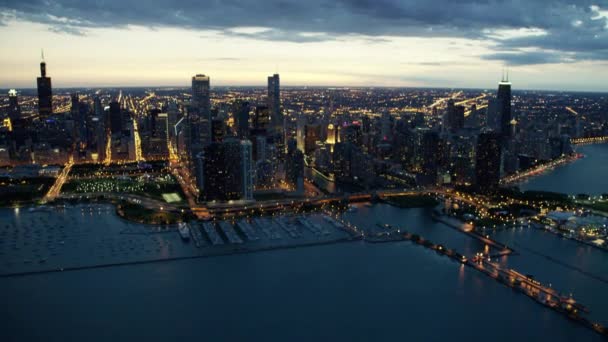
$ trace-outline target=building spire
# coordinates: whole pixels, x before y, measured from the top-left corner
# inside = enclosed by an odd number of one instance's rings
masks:
[[[509,82],[509,69],[507,65],[506,72],[506,82]]]
[[[41,61],[44,62],[44,51],[41,47]]]

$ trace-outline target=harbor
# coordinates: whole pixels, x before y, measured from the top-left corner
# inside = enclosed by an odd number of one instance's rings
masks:
[[[218,291],[209,280],[209,274],[214,274],[213,281],[223,288],[229,288],[236,282],[246,282],[259,292],[271,287],[273,293],[281,293],[281,288],[269,283],[273,278],[270,274],[295,272],[299,275],[293,281],[285,274],[290,289],[303,293],[307,303],[291,303],[303,307],[329,299],[322,292],[310,298],[306,286],[323,287],[337,271],[342,279],[352,279],[347,288],[363,294],[379,280],[391,285],[390,301],[400,305],[411,305],[412,297],[401,292],[421,288],[410,272],[422,272],[419,279],[426,285],[441,281],[442,287],[432,286],[434,292],[422,295],[426,304],[470,307],[471,317],[482,322],[489,301],[503,310],[525,311],[537,315],[541,313],[516,300],[524,290],[519,284],[510,291],[490,286],[482,279],[498,280],[476,268],[473,255],[486,249],[493,262],[483,261],[483,268],[493,273],[498,272],[495,263],[501,270],[520,269],[539,276],[535,280],[548,279],[546,274],[539,270],[530,271],[525,267],[503,264],[504,260],[519,262],[523,253],[527,259],[535,256],[517,242],[490,234],[495,245],[488,245],[482,240],[433,219],[425,209],[402,209],[383,204],[361,203],[356,210],[242,218],[235,221],[193,221],[184,225],[189,237],[185,239],[178,226],[157,226],[133,224],[116,216],[111,206],[83,205],[58,208],[48,207],[30,211],[23,208],[17,213],[13,210],[3,211],[3,235],[2,251],[6,253],[6,243],[16,233],[18,252],[32,254],[29,248],[37,248],[43,263],[25,262],[17,257],[13,270],[18,267],[26,272],[3,276],[4,283],[27,289],[20,279],[27,281],[33,277],[56,279],[72,279],[82,274],[101,275],[110,286],[125,286],[115,284],[111,274],[134,273],[133,278],[142,270],[156,270],[180,272],[182,277],[198,279],[196,290],[187,281],[181,285],[189,296],[180,306],[179,313],[191,303],[220,305],[203,294]],[[44,248],[22,244],[21,234],[28,235],[33,244],[49,239],[58,255],[46,257]],[[547,312],[554,311],[558,313],[555,323],[564,332],[577,331],[578,337],[586,334],[566,325],[559,310],[548,310],[535,299],[532,305]],[[247,297],[237,295],[230,305],[250,302],[262,305],[257,296]],[[371,303],[384,299],[379,289],[358,299]],[[500,257],[501,242],[506,242],[518,252]],[[46,224],[46,233],[27,230],[33,222]],[[497,326],[488,320],[485,325],[509,337],[504,325]],[[425,249],[404,248],[405,236]],[[312,269],[322,279],[300,282]],[[590,304],[589,293],[576,292],[573,297]],[[595,303],[590,309],[592,314],[604,312]],[[562,281],[555,281],[555,287],[570,290],[570,284],[562,288]],[[442,313],[433,310],[433,320],[442,319]],[[260,262],[267,266],[250,267],[249,262]],[[330,291],[326,294],[338,299],[340,292]],[[452,274],[457,281],[445,281],[446,274]],[[466,299],[454,295],[463,291],[468,292]],[[268,305],[278,309],[279,302],[270,301]],[[577,319],[567,319],[575,325],[583,327]],[[218,333],[209,327],[208,334],[219,337]],[[553,263],[550,259],[538,260],[544,265]],[[171,311],[172,304],[160,301]],[[228,266],[232,272],[219,272]],[[57,260],[68,260],[58,267]],[[460,284],[461,279],[468,279],[465,286]],[[405,227],[396,233],[393,227]],[[244,257],[238,257],[243,253],[254,253]],[[238,243],[232,232],[243,242]],[[541,231],[529,228],[529,233]],[[159,279],[161,285],[169,279]],[[451,262],[441,256],[450,256]],[[466,273],[461,267],[472,270]],[[526,307],[514,309],[513,305]]]
[[[0,276],[4,277],[45,272],[62,272],[82,269],[223,255],[357,240],[355,235],[340,223],[328,221],[325,214],[290,215],[244,219],[236,221],[196,221],[165,226],[141,225],[125,221],[116,216],[111,205],[92,205],[86,205],[51,207],[39,207],[35,209],[2,209],[4,219],[0,229]]]

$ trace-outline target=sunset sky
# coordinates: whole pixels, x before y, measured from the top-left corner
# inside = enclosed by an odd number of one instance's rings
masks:
[[[35,77],[39,74],[40,50],[44,49],[48,72],[55,87],[90,86],[188,86],[193,73],[204,73],[211,76],[212,85],[263,85],[270,74],[280,72],[282,85],[389,86],[408,86],[493,88],[500,79],[503,67],[508,67],[515,88],[608,91],[608,2],[604,0],[588,1],[460,0],[420,1],[375,0],[187,1],[154,0],[150,1],[112,0],[82,1],[0,1],[0,88],[35,87]]]

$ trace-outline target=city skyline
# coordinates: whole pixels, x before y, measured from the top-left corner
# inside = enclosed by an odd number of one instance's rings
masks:
[[[87,2],[64,0],[0,0],[0,209],[0,290],[8,296],[1,318],[8,341],[69,340],[77,336],[90,341],[170,340],[176,337],[225,341],[379,341],[399,339],[469,341],[491,336],[492,340],[603,341],[608,333],[608,129],[608,0],[270,0],[176,1],[102,0]]]
[[[82,8],[77,5],[54,1],[48,6],[4,3],[0,5],[1,20],[0,37],[4,42],[0,59],[0,88],[34,88],[41,47],[45,52],[55,87],[148,86],[186,86],[193,71],[212,75],[215,86],[263,86],[268,74],[281,73],[283,86],[339,86],[493,88],[501,70],[507,66],[520,89],[598,91],[607,91],[608,66],[605,56],[607,27],[605,8],[587,1],[574,5],[560,1],[550,6],[509,2],[499,6],[506,16],[489,15],[489,19],[479,18],[483,5],[469,0],[461,5],[467,12],[448,4],[444,7],[419,5],[408,11],[409,2],[384,1],[381,5],[342,3],[343,20],[336,20],[336,9],[332,7],[324,13],[312,9],[316,19],[302,18],[274,3],[264,4],[261,9],[276,8],[267,15],[247,4],[234,9],[237,20],[226,22],[212,18],[202,9],[191,9],[185,4],[151,4],[148,11],[129,11],[135,4],[128,1],[114,6]],[[173,14],[153,21],[148,13],[157,11]],[[219,5],[209,5],[209,12],[231,11]],[[540,17],[547,14],[550,18],[533,19],[526,15],[526,9]],[[392,9],[405,18],[391,18],[386,8]],[[458,20],[447,15],[450,9],[463,16]],[[256,20],[243,16],[244,12],[261,15]],[[201,22],[191,19],[202,10]],[[365,22],[378,24],[366,29]],[[427,18],[434,10],[438,18]],[[111,10],[122,11],[112,18]],[[301,6],[285,1],[286,6]],[[289,29],[283,21],[292,21]]]

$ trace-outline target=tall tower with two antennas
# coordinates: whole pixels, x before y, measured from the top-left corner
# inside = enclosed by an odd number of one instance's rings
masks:
[[[52,104],[52,91],[51,78],[46,76],[46,64],[44,58],[44,52],[45,51],[41,50],[41,54],[40,71],[41,75],[37,79],[38,101],[39,117],[44,118],[49,116],[53,114]]]

